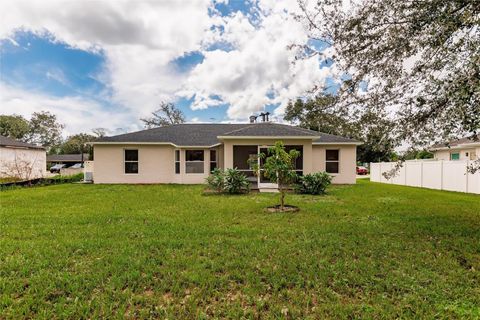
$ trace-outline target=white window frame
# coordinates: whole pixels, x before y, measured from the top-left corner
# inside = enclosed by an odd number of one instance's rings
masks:
[[[218,168],[218,150],[216,149],[210,149],[209,152],[210,161],[209,162],[209,172],[210,174],[213,170],[211,169],[212,163],[215,163],[215,168]],[[215,159],[212,160],[211,155],[212,155],[212,151],[216,152],[215,153]]]
[[[124,174],[127,175],[138,175],[140,171],[139,160],[139,150],[137,149],[130,148],[126,148],[123,150],[124,158]],[[126,170],[126,163],[137,163],[137,172],[135,173],[127,173]],[[127,160],[126,159],[126,151],[137,151],[137,161]]]
[[[181,174],[181,153],[180,149],[175,149],[174,152],[174,174],[179,175],[177,174]],[[179,172],[177,173],[176,167],[178,162]],[[178,154],[178,161],[177,158],[177,152]]]
[[[205,173],[205,150],[203,149],[187,149],[183,152],[185,152],[185,174],[190,175],[204,175]],[[203,165],[203,169],[201,173],[188,173],[187,170],[187,164],[189,163],[202,163]],[[187,152],[189,151],[202,151],[203,153],[203,161],[198,160],[190,161],[187,160]]]
[[[341,159],[340,153],[340,149],[325,149],[325,172],[326,172],[331,175],[337,175],[341,173],[340,159]],[[338,163],[338,172],[336,173],[331,173],[327,172],[327,163],[329,163],[330,162],[334,162]],[[338,160],[327,160],[327,151],[338,151]]]

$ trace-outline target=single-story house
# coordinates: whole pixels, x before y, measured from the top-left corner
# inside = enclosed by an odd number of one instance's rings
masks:
[[[85,161],[89,161],[91,156],[87,153],[83,153],[83,159],[81,153],[78,154],[57,154],[47,155],[47,159],[46,160],[48,165],[61,164],[65,164],[69,166],[77,163],[81,163]]]
[[[46,174],[46,151],[44,147],[16,140],[8,137],[0,136],[0,178],[12,178],[24,180],[27,180],[44,177]]]
[[[327,134],[298,127],[268,122],[260,123],[234,124],[180,124],[156,128],[109,137],[104,137],[92,142],[94,149],[94,167],[93,178],[95,183],[162,183],[201,184],[214,168],[236,168],[246,174],[253,183],[252,188],[276,188],[276,185],[262,176],[256,177],[251,167],[251,159],[261,152],[266,153],[268,147],[273,145],[276,141],[283,141],[286,148],[299,150],[301,155],[296,162],[296,169],[299,174],[326,171],[333,175],[333,183],[342,184],[354,184],[356,180],[356,148],[361,142],[343,137]]]
[[[429,150],[434,153],[434,159],[439,160],[477,160],[480,156],[480,136],[479,134],[477,140],[467,137],[445,143],[438,144],[434,145]]]

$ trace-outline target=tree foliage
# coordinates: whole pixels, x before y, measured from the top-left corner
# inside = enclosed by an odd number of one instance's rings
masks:
[[[261,153],[257,156],[265,160],[263,166],[259,167],[254,165],[254,169],[258,174],[262,174],[269,179],[276,182],[278,185],[278,189],[280,193],[280,209],[284,211],[284,203],[286,188],[296,180],[297,176],[295,169],[295,160],[300,156],[300,152],[293,149],[288,152],[285,149],[283,142],[277,141],[274,146],[268,147],[268,154]]]
[[[152,112],[152,116],[148,118],[144,118],[140,119],[144,124],[145,128],[152,128],[166,126],[174,124],[179,124],[185,122],[185,117],[182,111],[177,108],[173,103],[161,102],[159,107],[156,111]]]
[[[88,143],[96,140],[98,138],[93,135],[85,133],[81,133],[69,136],[59,147],[58,154],[71,154],[92,153],[92,147]]]
[[[56,115],[53,114],[47,111],[42,111],[38,112],[33,113],[29,123],[30,125],[29,131],[27,135],[27,142],[38,144],[49,149],[60,144],[62,140],[62,132],[64,125],[58,122]]]
[[[23,141],[29,132],[30,126],[28,121],[23,116],[19,115],[0,115],[0,135],[4,136]]]
[[[308,7],[306,1],[300,0],[300,5],[304,12],[297,17],[308,27],[311,39],[327,42],[331,48],[321,53],[310,47],[300,48],[300,58],[317,54],[326,59],[332,58],[338,70],[348,73],[351,78],[343,82],[338,94],[339,106],[346,108],[366,107],[387,110],[394,113],[397,125],[395,129],[396,138],[415,146],[423,146],[465,135],[473,137],[480,131],[480,8],[479,1],[449,0],[403,1],[389,0],[368,0],[352,3],[347,10],[343,0],[319,0],[314,8]]]
[[[388,117],[383,110],[375,110],[372,108],[367,108],[361,112],[357,112],[341,107],[337,96],[320,94],[314,98],[304,100],[298,99],[294,102],[289,102],[286,109],[284,119],[288,121],[297,123],[302,127],[330,134],[342,136],[362,141],[363,145],[359,146],[357,150],[357,160],[361,162],[368,162],[389,161],[393,160],[394,150],[397,145],[393,134],[395,125]]]

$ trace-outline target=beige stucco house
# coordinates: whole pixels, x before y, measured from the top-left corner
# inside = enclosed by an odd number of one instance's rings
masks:
[[[360,142],[350,139],[292,126],[266,122],[261,123],[235,124],[180,124],[146,130],[109,137],[102,138],[92,143],[94,147],[94,168],[93,177],[94,183],[160,183],[201,184],[214,168],[237,168],[246,174],[251,181],[253,188],[276,188],[275,184],[262,177],[256,177],[248,161],[260,152],[264,152],[277,141],[282,141],[288,149],[293,148],[299,150],[301,154],[296,163],[296,169],[299,174],[326,171],[333,175],[333,183],[342,184],[354,184],[356,180],[356,149]]]
[[[469,138],[464,138],[456,140],[441,144],[437,144],[431,147],[430,151],[434,153],[434,158],[437,160],[475,160],[480,158],[480,134],[477,140]]]
[[[4,136],[0,136],[0,178],[14,178],[23,180],[27,180],[44,177],[46,174],[46,152],[44,148],[36,145],[15,140]]]

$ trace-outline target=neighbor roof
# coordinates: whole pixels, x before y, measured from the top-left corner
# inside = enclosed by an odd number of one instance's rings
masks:
[[[450,141],[445,143],[441,143],[433,145],[430,149],[434,150],[435,149],[439,149],[456,147],[461,145],[476,144],[480,143],[480,134],[476,136],[477,140],[476,139],[475,141],[473,137],[466,137],[459,139]]]
[[[35,145],[36,144],[27,143],[3,136],[0,135],[0,146],[5,147],[17,148],[36,149],[45,149],[44,147]]]
[[[292,126],[268,122],[264,123],[246,124],[180,124],[150,129],[109,137],[104,137],[97,140],[92,144],[101,143],[171,143],[177,146],[210,146],[221,143],[219,138],[262,137],[294,137],[298,138],[303,137],[311,138],[314,143],[347,143],[358,144],[358,141],[338,136],[326,134],[315,131]]]
[[[54,154],[52,155],[47,155],[47,157],[46,161],[49,162],[81,162],[82,160],[82,155],[80,154]],[[84,153],[84,157],[83,159],[84,161],[88,161],[90,157],[88,153]]]

